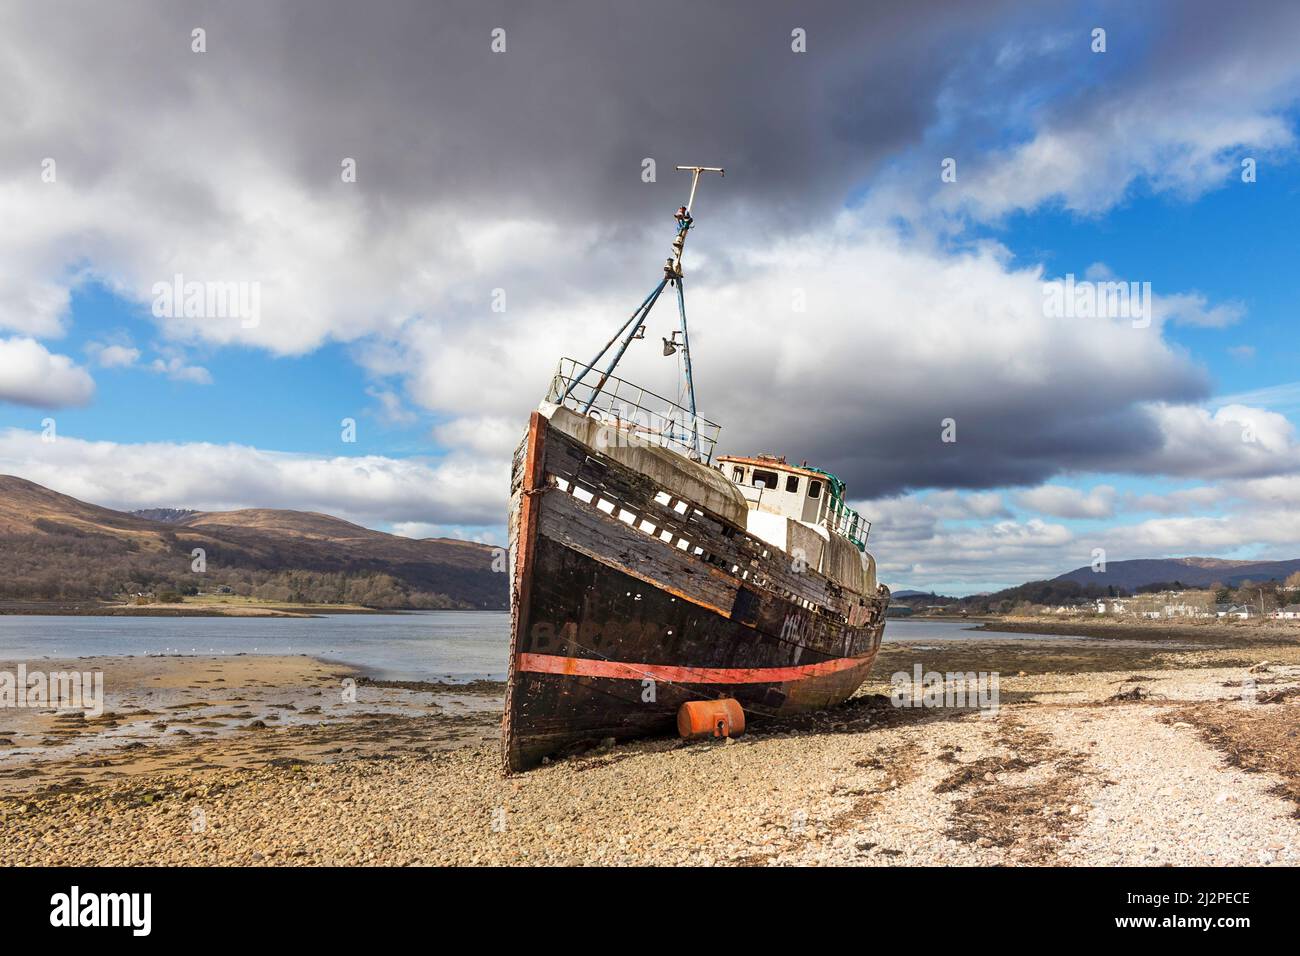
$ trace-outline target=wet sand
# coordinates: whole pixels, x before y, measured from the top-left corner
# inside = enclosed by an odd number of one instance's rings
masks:
[[[412,747],[443,748],[478,742],[495,733],[499,720],[500,685],[470,685],[375,682],[354,669],[301,656],[184,656],[176,655],[29,661],[27,670],[104,672],[105,699],[102,716],[87,716],[83,712],[25,708],[0,710],[0,796],[74,791],[120,779],[180,769],[205,772],[303,760],[331,761],[376,753],[395,753]]]
[[[1207,619],[1188,618],[1156,619],[1080,615],[1053,618],[1044,616],[1021,617],[1007,616],[972,619],[974,630],[1085,636],[1100,639],[1155,641],[1171,641],[1230,645],[1241,647],[1300,641],[1300,621],[1278,620],[1259,618],[1248,620],[1211,618]],[[937,620],[957,620],[949,617]]]
[[[733,742],[636,741],[561,759],[523,775],[502,776],[497,745],[500,699],[489,685],[453,704],[441,686],[359,683],[351,711],[339,699],[342,670],[304,658],[132,658],[136,714],[127,714],[143,748],[110,750],[108,767],[92,767],[85,756],[1,757],[2,864],[578,864],[892,865],[1193,864],[1295,865],[1300,862],[1300,642],[1236,645],[1164,640],[1085,641],[963,640],[886,644],[871,682],[841,708],[784,722],[759,721]],[[1001,706],[994,717],[968,708],[898,709],[887,700],[889,674],[916,666],[939,671],[1000,671]],[[195,731],[207,719],[223,725],[204,740]],[[191,733],[177,745],[167,740],[177,726]],[[190,695],[169,712],[168,694]],[[211,690],[216,674],[235,690]]]

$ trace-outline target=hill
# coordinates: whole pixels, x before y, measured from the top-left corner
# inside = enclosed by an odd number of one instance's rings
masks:
[[[492,571],[493,549],[486,545],[444,538],[416,540],[374,531],[325,514],[265,509],[213,513],[159,508],[129,514],[90,504],[14,476],[0,476],[0,599],[19,600],[111,599],[127,594],[173,590],[181,594],[227,586],[236,592],[264,599],[328,603],[358,603],[376,607],[439,607],[502,608],[506,602],[506,575]],[[191,570],[195,548],[204,550],[205,571]]]
[[[905,589],[891,593],[891,601],[915,607],[955,604],[962,599],[953,596],[941,595],[936,593],[910,589]]]
[[[957,599],[904,598],[904,602],[912,606],[950,602],[965,613],[1005,613],[1019,605],[1076,605],[1100,598],[1129,596],[1144,591],[1171,589],[1201,589],[1217,584],[1227,587],[1238,587],[1244,580],[1259,584],[1272,581],[1281,582],[1300,570],[1300,559],[1279,561],[1245,561],[1198,557],[1165,559],[1140,559],[1108,562],[1105,572],[1094,572],[1091,567],[1079,568],[1050,579],[1036,580],[991,593],[972,595]]]
[[[1053,581],[1071,581],[1082,586],[1095,585],[1105,588],[1112,586],[1131,591],[1150,584],[1178,582],[1187,587],[1205,587],[1217,583],[1227,586],[1235,586],[1246,580],[1256,581],[1283,580],[1290,574],[1300,570],[1300,559],[1277,561],[1246,561],[1196,557],[1165,559],[1143,559],[1108,562],[1104,572],[1094,572],[1091,567],[1078,568],[1058,576]]]

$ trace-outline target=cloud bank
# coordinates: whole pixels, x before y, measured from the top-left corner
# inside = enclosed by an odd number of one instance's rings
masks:
[[[781,452],[843,473],[855,495],[879,503],[882,527],[921,519],[888,503],[930,488],[972,499],[1014,485],[1038,519],[988,512],[953,545],[990,559],[1065,542],[1063,521],[1105,516],[1112,496],[1047,490],[1062,476],[1095,472],[1228,482],[1289,478],[1298,470],[1294,430],[1261,399],[1205,407],[1213,387],[1204,369],[1169,342],[1167,325],[1223,329],[1243,319],[1241,303],[1212,301],[1195,289],[1158,290],[1154,322],[1141,329],[1121,318],[1063,319],[1043,309],[1043,268],[1019,263],[969,229],[1045,208],[1098,217],[1140,190],[1182,201],[1238,181],[1241,159],[1293,155],[1300,66],[1294,54],[1300,7],[1256,2],[1227,13],[1209,2],[1028,9],[1012,3],[824,4],[801,10],[779,2],[639,5],[385,2],[377,5],[291,0],[274,4],[22,4],[0,11],[0,203],[19,228],[0,234],[0,402],[62,408],[92,400],[91,376],[45,343],[69,332],[72,292],[93,280],[137,307],[170,350],[150,361],[120,343],[91,356],[101,368],[144,369],[198,386],[212,377],[182,357],[189,343],[301,356],[334,341],[351,343],[386,422],[437,419],[432,438],[449,454],[437,464],[283,456],[245,446],[131,445],[130,454],[180,470],[230,466],[267,471],[221,496],[207,473],[173,476],[128,467],[138,491],[92,474],[125,447],[66,443],[57,469],[19,448],[11,459],[90,499],[141,504],[306,502],[379,522],[493,524],[504,507],[504,478],[473,492],[414,491],[419,480],[502,474],[522,416],[543,392],[559,354],[588,356],[654,281],[686,183],[674,163],[722,163],[728,177],[705,184],[686,261],[702,411],[722,421],[726,450]],[[261,318],[148,316],[152,287],[177,275],[196,281],[257,283]],[[675,321],[666,308],[624,372],[670,394],[679,384],[652,342]],[[1092,53],[1090,31],[1107,26],[1107,52]],[[942,159],[956,160],[956,182],[940,182]],[[506,52],[491,52],[491,30],[506,29]],[[807,53],[791,51],[792,31],[804,31]],[[205,53],[191,49],[194,28],[205,30]]]

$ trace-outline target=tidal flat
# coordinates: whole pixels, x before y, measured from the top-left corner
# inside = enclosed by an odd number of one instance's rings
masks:
[[[301,865],[517,864],[950,865],[1295,865],[1300,862],[1300,643],[987,639],[968,635],[957,640],[887,641],[869,683],[840,708],[787,721],[755,720],[746,734],[728,741],[689,742],[667,737],[597,746],[512,777],[502,774],[498,742],[501,685],[369,680],[354,670],[307,657],[153,657],[100,660],[115,698],[96,722],[58,714],[0,715],[0,864]],[[998,672],[1001,698],[996,713],[971,708],[897,708],[890,703],[890,676],[920,666],[927,672]]]

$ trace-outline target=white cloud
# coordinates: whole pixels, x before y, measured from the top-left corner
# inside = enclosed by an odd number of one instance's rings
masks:
[[[1209,404],[1213,407],[1220,407],[1228,405],[1241,405],[1254,406],[1274,410],[1300,410],[1300,382],[1291,382],[1243,392],[1215,397]]]
[[[1261,158],[1294,148],[1295,137],[1284,111],[1295,98],[1298,71],[1294,61],[1286,65],[1285,45],[1274,36],[1266,54],[1256,37],[1248,43],[1221,43],[1208,57],[1217,63],[1199,62],[1195,71],[1170,70],[1095,87],[1092,95],[1070,103],[1069,108],[1037,115],[1034,129],[1020,144],[971,156],[953,187],[937,194],[938,207],[989,219],[1055,202],[1082,214],[1100,214],[1120,202],[1139,181],[1155,191],[1190,198],[1227,184],[1239,173],[1242,156]]]
[[[32,236],[16,237],[11,234],[8,240],[0,237],[0,260],[5,262],[6,268],[0,270],[0,329],[6,329],[27,335],[50,336],[61,334],[71,298],[69,281],[63,277],[59,257],[48,249],[43,256],[34,254],[39,246]],[[0,201],[14,217],[11,222],[25,221],[17,218],[17,206],[8,206],[13,191],[0,182]]]
[[[0,261],[14,289],[0,290],[0,324],[58,331],[71,284],[91,276],[143,306],[158,281],[257,282],[261,321],[248,329],[237,318],[159,319],[162,334],[176,344],[247,345],[299,355],[332,340],[350,341],[367,372],[397,385],[371,393],[391,421],[407,421],[399,396],[443,420],[434,435],[456,448],[502,458],[514,446],[523,416],[544,391],[558,353],[589,355],[653,280],[670,234],[665,221],[630,228],[626,207],[575,230],[574,209],[545,190],[519,189],[519,176],[539,164],[494,147],[506,166],[450,188],[409,168],[410,142],[379,137],[360,161],[358,183],[340,181],[337,156],[357,151],[320,135],[318,91],[282,70],[266,83],[258,51],[289,27],[268,11],[263,33],[248,31],[228,52],[248,69],[159,90],[157,72],[103,57],[91,30],[70,30],[31,46],[30,61],[0,60],[13,102],[30,102],[49,129],[16,126],[14,150],[61,152],[57,184],[18,166],[0,185],[7,216],[27,226],[20,240],[0,238]],[[1059,320],[1042,315],[1041,269],[1013,267],[1007,251],[989,243],[956,251],[915,222],[904,234],[881,224],[912,206],[870,207],[836,221],[783,216],[762,183],[750,182],[741,202],[731,180],[708,184],[687,258],[696,367],[703,413],[724,420],[723,444],[737,451],[782,450],[844,472],[859,494],[880,494],[906,487],[1033,485],[1060,471],[1147,462],[1161,446],[1163,420],[1149,404],[1177,406],[1208,394],[1206,374],[1159,333],[1108,320]],[[1220,165],[1225,143],[1290,144],[1283,121],[1271,113],[1298,72],[1286,48],[1250,56],[1250,43],[1226,39],[1214,62],[1241,66],[1224,93],[1197,68],[1130,77],[1122,92],[1068,112],[1024,111],[1033,135],[1008,154],[963,154],[959,189],[993,216],[1062,195],[1081,209],[1100,208],[1137,177],[1153,178],[1167,163],[1195,181]],[[1076,27],[1059,23],[993,33],[1002,83],[1016,70],[1075,56]],[[651,346],[675,321],[667,298],[622,371],[633,380],[675,394],[675,374]],[[375,110],[401,109],[358,76],[356,95],[329,104],[330,130],[368,131]],[[86,72],[92,62],[150,113],[102,109],[105,80],[47,83],[45,64],[53,59]],[[1224,324],[1237,308],[1174,291],[1160,298],[1171,320]],[[928,97],[945,97],[966,74],[944,59],[908,106],[934,121]],[[166,353],[145,367],[185,382],[211,382],[208,370]],[[391,24],[360,19],[355,42],[391,43]],[[14,16],[13,36],[47,35],[35,14]],[[156,44],[175,27],[174,17],[136,24]],[[939,420],[958,418],[958,443],[938,445]],[[463,117],[459,97],[438,100],[438,118]],[[501,123],[468,124],[464,136],[496,137]],[[184,69],[205,71],[218,60],[189,57]],[[930,40],[928,17],[904,25]],[[508,296],[505,313],[490,308],[498,287]],[[791,308],[796,289],[807,297],[805,313]],[[116,148],[91,160],[87,143]],[[1110,199],[1082,195],[1094,182]],[[600,197],[629,193],[601,183]]]
[[[1129,319],[1058,319],[1044,314],[1040,269],[1011,269],[1002,250],[989,244],[958,256],[921,236],[908,240],[846,213],[834,228],[723,252],[717,243],[692,249],[692,343],[701,412],[723,424],[722,449],[740,452],[775,451],[843,473],[855,494],[868,495],[910,487],[1033,485],[1064,469],[1225,476],[1292,467],[1289,447],[1266,421],[1260,443],[1239,447],[1224,441],[1225,421],[1181,403],[1208,394],[1207,377],[1153,328],[1135,329]],[[412,400],[454,418],[434,432],[440,442],[502,456],[514,448],[527,409],[542,396],[560,350],[583,359],[610,334],[611,318],[629,310],[627,290],[594,290],[491,317],[490,337],[479,320],[411,322],[397,334],[404,347],[381,353],[376,371],[409,375]],[[663,359],[654,345],[677,321],[671,303],[660,303],[648,324],[648,343],[633,343],[618,374],[672,397],[680,385],[674,360]],[[940,443],[940,421],[956,418],[958,442]],[[1214,432],[1214,452],[1198,444]],[[796,291],[807,305],[795,312]]]
[[[1284,416],[1266,409],[1237,404],[1223,405],[1212,412],[1202,407],[1161,404],[1151,407],[1151,413],[1159,426],[1162,442],[1147,455],[1130,463],[1129,470],[1154,474],[1192,476],[1204,478],[1238,478],[1261,477],[1300,470],[1300,444],[1296,440],[1295,426]]]
[[[68,356],[52,353],[34,339],[23,337],[0,339],[0,402],[10,402],[41,408],[58,408],[88,404],[94,393],[94,382],[87,371],[73,362]]]
[[[519,444],[526,429],[526,421],[522,416],[517,419],[495,416],[468,416],[456,419],[436,427],[433,433],[435,438],[441,445],[465,449],[478,454],[507,459]]]
[[[206,368],[190,365],[181,357],[173,355],[165,358],[155,358],[149,365],[150,370],[163,375],[172,380],[204,385],[212,384],[212,377]]]
[[[1123,498],[1123,510],[1133,512],[1156,512],[1166,514],[1173,514],[1213,508],[1231,497],[1224,486],[1197,486],[1192,488],[1180,489],[1162,493],[1129,494]]]
[[[1016,500],[1020,506],[1040,513],[1062,518],[1085,519],[1110,518],[1115,514],[1116,491],[1112,486],[1100,485],[1087,492],[1072,487],[1059,485],[1045,485],[1019,493]]]
[[[87,347],[87,351],[98,365],[105,368],[122,368],[134,366],[139,360],[141,356],[140,351],[134,347],[118,344],[90,343]]]
[[[391,533],[414,539],[437,538],[449,538],[499,546],[506,540],[507,533],[504,525],[483,527],[479,526],[443,525],[420,522],[398,522],[389,529]]]
[[[1241,303],[1229,302],[1211,305],[1203,294],[1195,291],[1161,296],[1156,299],[1155,306],[1156,318],[1170,321],[1178,325],[1194,326],[1210,328],[1223,328],[1238,322],[1245,314],[1245,308]]]
[[[430,461],[373,456],[325,457],[269,451],[244,445],[196,443],[120,443],[84,440],[61,435],[52,443],[43,442],[36,432],[11,429],[0,433],[0,472],[15,474],[80,499],[113,508],[177,507],[216,510],[258,507],[316,511],[336,515],[364,525],[411,522],[441,525],[499,525],[504,519],[509,464],[467,457]]]
[[[200,384],[212,384],[212,378],[208,370],[202,367],[188,364],[178,349],[164,345],[162,356],[154,358],[146,367],[149,371],[164,375],[172,380]],[[86,350],[96,364],[104,368],[130,368],[138,366],[142,354],[139,349],[119,341],[111,343],[91,342],[87,344]]]
[[[1227,486],[1233,494],[1265,506],[1300,506],[1300,474],[1283,475],[1232,483]]]
[[[1224,516],[1184,516],[1153,519],[1132,526],[1109,529],[1104,537],[1116,550],[1107,549],[1113,560],[1115,553],[1138,556],[1183,556],[1200,554],[1219,555],[1230,554],[1243,547],[1255,549],[1268,546],[1277,557],[1291,559],[1300,556],[1300,511],[1290,508],[1252,510]]]
[[[393,391],[374,387],[367,387],[366,394],[375,399],[379,404],[379,419],[388,424],[402,425],[411,423],[416,419],[416,415],[405,407],[400,396]]]
[[[864,513],[875,519],[869,546],[878,559],[882,579],[892,587],[914,587],[960,593],[985,591],[1050,577],[1091,564],[1094,548],[1104,548],[1108,561],[1205,555],[1290,559],[1300,557],[1300,475],[1183,489],[1164,495],[1129,496],[1124,501],[1125,508],[1172,512],[1168,517],[1114,523],[1079,533],[1042,519],[972,521],[939,517],[954,512],[949,501],[932,504],[927,493],[862,504]],[[1189,509],[1215,507],[1221,514],[1187,515]]]
[[[1243,160],[1254,160],[1263,176],[1296,147],[1293,109],[1300,87],[1300,65],[1293,54],[1300,13],[1292,3],[1262,4],[1248,16],[1224,17],[1213,3],[1189,1],[1129,10],[1110,27],[1108,52],[1092,53],[1088,27],[1072,14],[1056,19],[1039,17],[995,34],[996,40],[973,36],[970,41],[978,53],[943,77],[936,119],[924,140],[873,185],[873,204],[882,211],[919,219],[928,214],[991,221],[1048,207],[1094,217],[1141,193],[1163,193],[1175,199],[1192,199],[1212,189],[1256,189],[1242,180]],[[958,181],[939,184],[939,157],[956,158]],[[1006,145],[988,148],[993,135]]]
[[[966,210],[981,218],[996,219],[1015,210],[1033,210],[1055,199],[1077,213],[1098,214],[1119,203],[1137,180],[1145,180],[1155,189],[1191,197],[1224,184],[1236,169],[1241,147],[1248,145],[1265,154],[1293,147],[1294,136],[1285,118],[1267,111],[1254,97],[1208,116],[1201,97],[1173,109],[1154,98],[1148,101],[1134,98],[1110,104],[1092,114],[1071,116],[1053,128],[1039,130],[1024,144],[979,159],[959,182],[963,187],[946,196],[950,208]]]
[[[298,457],[239,446],[60,442],[38,447],[10,432],[0,451],[32,477],[95,501],[150,505],[307,507],[419,531],[500,519],[508,455],[560,352],[586,358],[654,280],[668,240],[667,219],[630,227],[668,191],[641,187],[617,111],[590,108],[619,100],[644,40],[614,56],[537,58],[520,78],[503,58],[482,76],[457,61],[462,44],[450,41],[431,75],[417,14],[385,20],[341,4],[320,32],[266,7],[206,58],[188,54],[183,10],[134,19],[94,4],[55,30],[29,5],[0,13],[8,51],[0,59],[0,120],[6,124],[0,206],[21,228],[0,235],[0,327],[37,337],[63,332],[72,288],[90,278],[143,307],[157,281],[258,282],[261,320],[163,319],[160,332],[173,343],[246,346],[299,355],[332,340],[351,342],[366,371],[397,385],[371,393],[390,420],[408,421],[403,398],[438,416],[435,438],[462,453],[444,462]],[[1116,320],[1056,320],[1042,314],[1042,269],[1018,267],[995,243],[953,248],[950,213],[992,219],[1054,203],[1088,215],[1109,209],[1139,185],[1178,195],[1246,186],[1233,178],[1243,151],[1262,158],[1294,147],[1289,115],[1299,75],[1288,8],[1218,20],[1205,39],[1197,7],[1167,9],[1136,65],[1107,74],[1122,52],[1092,58],[1076,23],[966,31],[957,11],[877,24],[870,14],[825,43],[848,42],[847,53],[789,96],[753,96],[750,73],[714,70],[748,86],[725,116],[702,98],[656,95],[682,131],[706,122],[741,160],[741,177],[708,186],[686,260],[701,411],[722,421],[724,450],[782,452],[842,471],[860,496],[911,488],[1024,486],[1045,517],[1103,513],[1114,497],[1035,488],[1064,470],[1187,476],[1231,484],[1247,510],[1271,507],[1253,495],[1287,496],[1297,463],[1295,434],[1276,411],[1296,390],[1224,398],[1207,411],[1208,376],[1162,337],[1164,321],[1223,328],[1242,312],[1192,291],[1159,290],[1157,323],[1145,331]],[[1087,563],[1087,548],[1059,523],[1012,519],[998,493],[946,492],[877,501],[882,560],[907,561],[975,580]],[[0,343],[0,398],[37,404],[89,400],[91,376],[27,337]],[[843,203],[845,182],[863,182],[876,141],[932,144],[931,134],[953,139],[960,181],[939,192],[934,157],[903,161],[862,212],[831,223],[816,216]],[[677,321],[666,298],[620,374],[673,395],[677,374],[654,344]],[[1199,529],[1225,538],[1268,522],[1205,526],[1146,522],[1116,547],[1174,546]],[[943,111],[964,79],[948,50],[965,51],[990,78],[978,109]],[[377,82],[329,45],[388,52],[401,83]],[[100,40],[109,25],[155,51],[174,41],[181,58],[119,58]],[[210,382],[207,370],[168,351],[144,367],[184,381]],[[983,153],[988,121],[1024,133],[1015,146]],[[901,86],[882,101],[854,64],[873,64]],[[366,145],[356,185],[339,181],[338,159]],[[59,182],[43,183],[32,160],[50,150],[59,156]],[[528,24],[552,45],[567,30],[538,13]],[[553,87],[578,91],[541,109],[526,92]],[[582,141],[584,168],[566,164],[594,114],[603,135]],[[321,97],[317,63],[334,63],[336,97]],[[560,83],[548,69],[571,60],[584,83]],[[1193,506],[1195,490],[1165,495],[1162,507]],[[940,442],[940,420],[956,418],[958,442]],[[100,364],[137,364],[127,345]],[[449,37],[480,29],[447,16]],[[508,294],[506,313],[489,309],[494,288]],[[757,124],[739,117],[749,102],[762,103]],[[818,201],[786,202],[817,183]],[[861,54],[867,40],[884,43],[881,58]],[[6,368],[3,349],[28,357]],[[706,28],[683,42],[712,43]]]

